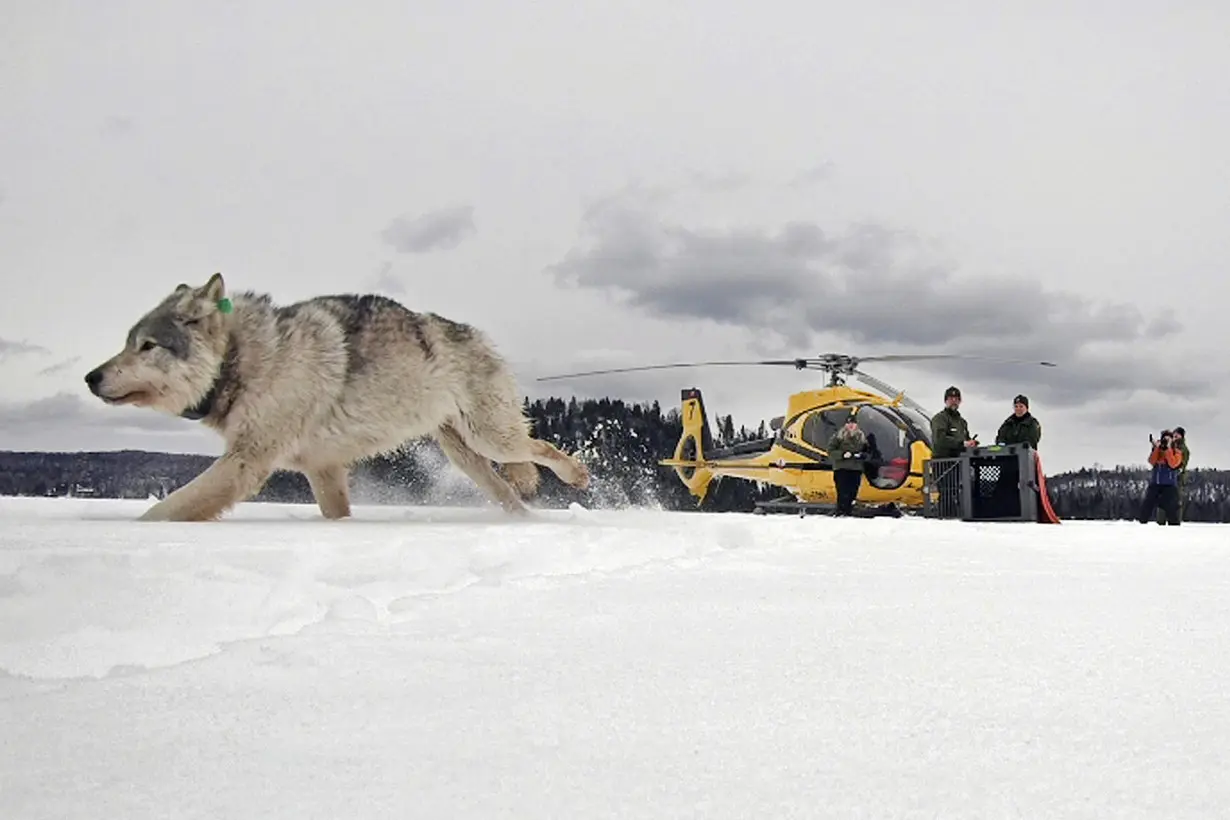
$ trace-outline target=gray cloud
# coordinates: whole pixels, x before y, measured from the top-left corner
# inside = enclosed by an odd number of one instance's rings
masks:
[[[1150,431],[1156,435],[1161,429],[1183,425],[1190,435],[1198,433],[1205,436],[1223,427],[1218,420],[1224,415],[1219,400],[1205,400],[1177,403],[1160,396],[1143,396],[1122,404],[1109,403],[1092,406],[1077,413],[1075,420],[1093,427],[1117,432],[1135,429],[1143,445]]]
[[[609,292],[633,307],[660,318],[705,320],[757,333],[774,333],[784,340],[786,355],[810,355],[818,338],[840,338],[854,355],[946,352],[1059,362],[1061,367],[1025,372],[1019,367],[976,361],[946,361],[918,364],[920,368],[990,386],[1035,383],[1052,404],[1072,406],[1097,398],[1126,398],[1145,388],[1190,399],[1213,395],[1216,387],[1194,362],[1153,360],[1148,344],[1181,331],[1181,323],[1168,305],[1149,316],[1135,306],[1046,289],[1032,281],[956,276],[954,263],[912,233],[869,222],[833,233],[811,222],[787,222],[772,230],[749,228],[702,230],[662,220],[648,204],[663,200],[660,191],[650,200],[622,194],[602,200],[584,214],[584,241],[550,269],[561,284]]]
[[[386,261],[381,265],[372,281],[372,288],[377,291],[397,295],[404,295],[406,290],[402,281],[392,274],[393,263]]]
[[[474,206],[459,206],[429,212],[413,218],[401,217],[395,218],[381,233],[382,239],[398,251],[404,253],[423,253],[454,248],[477,231],[473,216]]]
[[[1176,334],[1182,329],[1182,325],[1178,318],[1174,308],[1168,306],[1161,309],[1156,317],[1150,320],[1145,334],[1152,339],[1161,339]]]
[[[62,392],[24,404],[11,403],[0,405],[0,426],[9,429],[28,425],[45,426],[66,422],[106,428],[124,428],[160,432],[181,433],[191,428],[188,422],[142,408],[105,407],[100,404],[99,409],[92,409],[81,396],[66,392]]]
[[[65,371],[75,364],[80,360],[81,356],[73,356],[73,357],[57,362],[40,370],[37,375],[45,376],[54,375]]]
[[[810,186],[831,179],[836,165],[831,161],[825,161],[802,171],[793,177],[788,183],[789,187],[797,188]]]
[[[132,117],[126,116],[111,115],[104,118],[100,126],[101,133],[107,136],[117,136],[126,135],[132,132],[135,126],[135,121]]]
[[[748,187],[752,182],[751,177],[744,173],[731,172],[720,174],[715,174],[697,171],[687,173],[685,185],[694,190],[713,192],[732,192]]]
[[[107,450],[131,448],[158,449],[175,452],[217,452],[220,448],[219,437],[197,424],[139,408],[93,406],[81,396],[66,391],[26,403],[0,403],[0,450]]]
[[[11,404],[0,405],[0,426],[7,428],[16,427],[28,424],[52,424],[59,421],[79,419],[84,409],[81,401],[78,397],[65,393],[60,393],[53,396],[44,398],[24,404]]]
[[[22,341],[15,341],[0,339],[0,362],[12,356],[28,354],[33,354],[46,355],[50,353],[48,349],[41,346]]]

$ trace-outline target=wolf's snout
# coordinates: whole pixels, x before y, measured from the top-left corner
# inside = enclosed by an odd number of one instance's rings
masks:
[[[93,394],[97,395],[99,387],[103,379],[101,368],[93,370],[86,374],[85,381],[87,385]]]

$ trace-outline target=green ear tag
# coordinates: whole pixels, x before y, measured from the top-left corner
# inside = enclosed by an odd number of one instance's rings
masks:
[[[220,312],[224,314],[228,314],[232,312],[233,308],[232,301],[228,298],[225,297],[217,301],[217,306]]]

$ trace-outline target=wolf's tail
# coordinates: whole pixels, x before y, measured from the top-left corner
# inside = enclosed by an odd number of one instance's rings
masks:
[[[514,462],[501,465],[504,476],[522,498],[531,498],[538,492],[540,477],[537,465],[531,462]]]

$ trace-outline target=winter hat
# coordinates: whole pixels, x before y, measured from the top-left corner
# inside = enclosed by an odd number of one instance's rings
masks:
[[[1029,408],[1029,401],[1027,396],[1021,394],[1014,397],[1014,403],[1020,403]]]
[[[951,397],[961,398],[961,393],[959,389],[955,386],[951,386],[946,389],[944,395],[944,399],[946,400]]]

